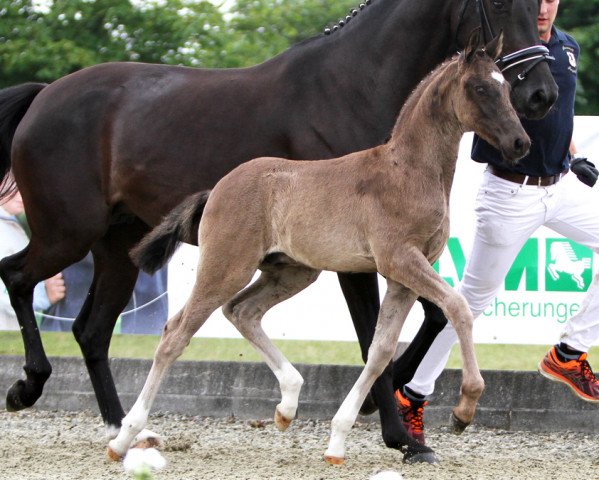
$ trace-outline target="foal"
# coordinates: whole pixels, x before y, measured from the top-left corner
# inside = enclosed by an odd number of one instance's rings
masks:
[[[387,278],[388,288],[382,304],[372,345],[363,371],[333,419],[331,438],[325,457],[330,463],[342,463],[345,455],[345,439],[372,384],[392,358],[405,317],[419,295],[439,305],[455,327],[460,339],[463,362],[462,398],[455,411],[460,419],[471,420],[484,385],[475,359],[472,336],[472,317],[465,301],[430,267],[444,249],[449,233],[448,205],[460,138],[465,131],[473,130],[502,151],[506,160],[513,163],[527,152],[530,143],[509,101],[509,87],[492,60],[501,50],[501,36],[481,50],[476,31],[464,52],[439,67],[422,82],[405,104],[388,144],[328,161],[290,161],[279,158],[259,158],[239,166],[217,184],[206,202],[205,196],[192,198],[176,209],[132,254],[143,269],[154,268],[172,254],[179,230],[189,224],[190,216],[204,210],[199,229],[200,258],[196,283],[187,305],[166,324],[146,384],[129,414],[123,420],[120,433],[109,445],[109,456],[117,459],[125,453],[135,435],[145,426],[151,406],[166,372],[210,314],[221,305],[226,316],[262,355],[280,383],[282,399],[275,412],[275,423],[283,431],[295,416],[303,378],[262,331],[261,320],[267,310],[313,283],[321,270],[348,272],[379,272]],[[257,281],[244,289],[258,268],[263,272]]]

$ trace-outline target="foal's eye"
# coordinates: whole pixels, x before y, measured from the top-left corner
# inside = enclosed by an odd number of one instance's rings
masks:
[[[475,92],[479,95],[483,96],[487,94],[487,89],[483,86],[478,85],[480,86],[475,86]]]

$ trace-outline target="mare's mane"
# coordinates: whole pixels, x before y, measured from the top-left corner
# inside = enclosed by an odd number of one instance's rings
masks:
[[[369,1],[363,0],[357,7],[350,9],[350,12],[347,16],[336,21],[332,27],[325,27],[323,32],[297,42],[290,46],[288,50],[294,50],[303,47],[316,41],[326,39],[337,33],[351,22],[356,22],[358,18],[362,18],[367,8],[372,6],[372,1],[368,0]],[[384,0],[376,0],[378,4]],[[355,10],[356,14],[352,14]]]

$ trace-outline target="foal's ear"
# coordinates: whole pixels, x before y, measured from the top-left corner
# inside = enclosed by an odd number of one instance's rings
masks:
[[[485,46],[485,50],[491,58],[495,60],[500,57],[503,47],[503,41],[504,35],[502,29],[497,37],[493,39]]]
[[[464,54],[466,62],[468,63],[471,61],[474,54],[481,46],[481,27],[476,27],[471,33],[468,40],[467,45],[464,50]]]

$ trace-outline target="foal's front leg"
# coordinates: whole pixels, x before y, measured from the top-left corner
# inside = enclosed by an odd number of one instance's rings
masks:
[[[375,381],[392,359],[403,323],[416,298],[415,294],[398,283],[388,280],[388,288],[381,307],[376,328],[366,364],[361,374],[342,404],[332,421],[332,430],[328,448],[325,453],[325,459],[332,464],[338,464],[343,463],[345,456],[345,440],[354,423],[364,399]]]
[[[163,380],[174,361],[180,356],[194,334],[205,322],[212,312],[233,295],[230,291],[214,282],[210,291],[205,285],[199,285],[197,281],[190,298],[184,308],[166,323],[159,343],[156,349],[153,363],[141,393],[128,414],[123,418],[121,428],[116,438],[109,442],[108,455],[112,460],[118,460],[124,456],[136,435],[145,428],[151,408]],[[240,288],[234,287],[231,291],[236,291]],[[244,285],[246,279],[239,284]]]
[[[392,273],[396,279],[415,292],[438,306],[455,328],[460,344],[463,366],[463,374],[459,404],[453,410],[455,427],[462,430],[471,423],[475,413],[477,403],[484,389],[484,382],[477,364],[472,333],[473,317],[466,301],[460,294],[446,283],[434,270],[429,262],[419,250],[415,249],[404,253],[404,259],[399,269]],[[455,423],[458,418],[460,423]]]

